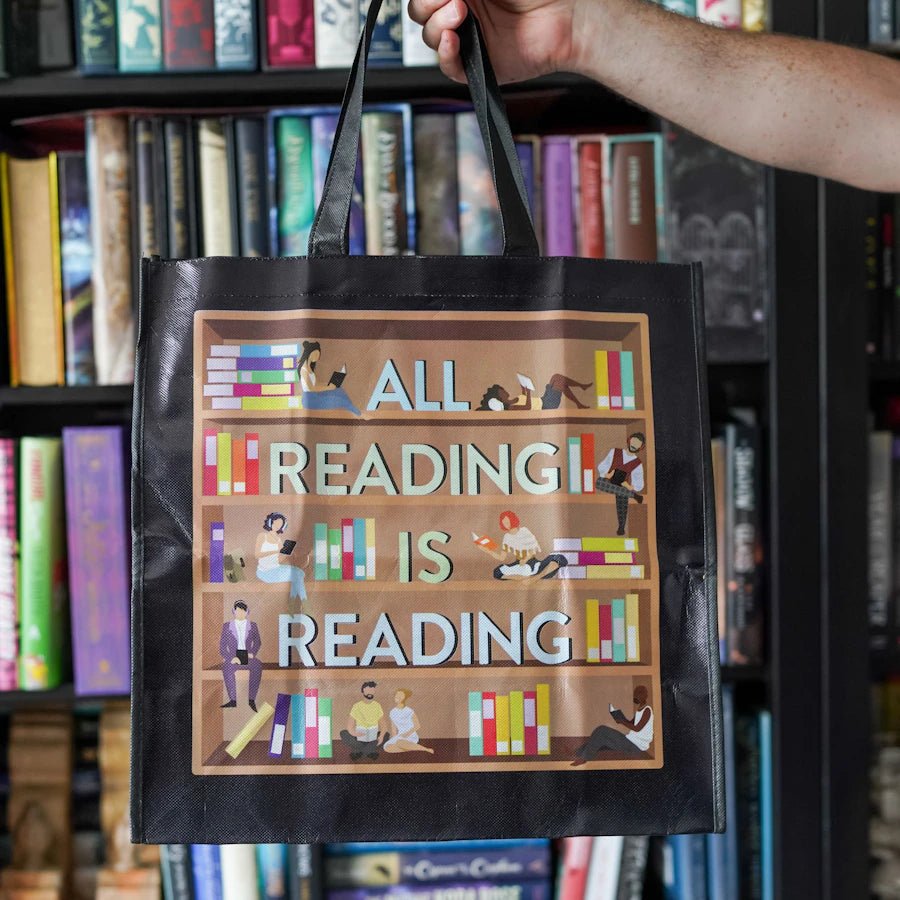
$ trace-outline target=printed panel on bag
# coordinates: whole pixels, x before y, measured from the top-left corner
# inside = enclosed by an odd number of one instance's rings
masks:
[[[362,313],[307,310],[277,313],[199,312],[195,315],[193,502],[193,771],[198,774],[350,773],[527,769],[657,768],[663,765],[659,652],[659,592],[652,398],[647,316],[580,313]]]

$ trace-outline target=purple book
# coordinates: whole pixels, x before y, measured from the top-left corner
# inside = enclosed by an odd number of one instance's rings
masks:
[[[0,690],[15,690],[18,686],[17,592],[17,540],[16,467],[16,441],[12,438],[0,438]]]
[[[224,522],[212,522],[210,528],[209,569],[209,582],[214,583],[224,583],[224,545],[225,529]]]
[[[567,136],[552,136],[543,138],[543,206],[546,256],[575,256],[575,239],[573,205],[572,162],[571,139]]]
[[[449,897],[477,900],[481,896],[489,897],[493,900],[551,900],[552,894],[550,879],[538,880],[501,883],[492,880],[484,881],[452,882],[432,885],[414,884],[400,884],[392,886],[335,890],[328,890],[326,900],[444,900]]]
[[[127,694],[129,690],[130,660],[129,653],[130,532],[126,508],[126,475],[123,428],[116,426],[104,427],[72,427],[63,429],[64,464],[73,655],[76,694]]]
[[[278,692],[276,702],[270,741],[269,755],[275,757],[281,756],[286,735],[288,719],[290,711],[291,695]]]

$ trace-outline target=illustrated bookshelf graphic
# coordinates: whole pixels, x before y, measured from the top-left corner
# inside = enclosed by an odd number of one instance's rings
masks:
[[[566,770],[597,726],[619,727],[607,710],[632,712],[639,687],[660,723],[659,610],[653,420],[648,327],[644,316],[588,313],[342,313],[310,310],[265,314],[206,312],[195,315],[193,767],[195,774],[336,773],[538,768]],[[664,762],[659,724],[648,746],[630,753],[600,749],[586,768],[659,768]],[[267,384],[292,393],[262,393]]]

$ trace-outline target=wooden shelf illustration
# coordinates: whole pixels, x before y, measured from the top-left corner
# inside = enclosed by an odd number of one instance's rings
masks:
[[[415,411],[398,413],[379,412],[364,413],[364,417],[356,417],[346,411],[276,410],[228,410],[214,409],[204,406],[203,415],[207,422],[247,422],[285,425],[300,422],[311,424],[326,422],[330,424],[337,422],[351,426],[379,426],[416,424],[437,427],[457,427],[461,421],[472,427],[511,424],[519,425],[526,424],[541,426],[575,423],[580,425],[588,422],[595,427],[606,422],[640,421],[646,418],[645,410],[573,409],[546,411],[536,415],[535,411],[513,410],[497,413],[474,410],[462,412],[442,411],[437,418],[434,412]]]
[[[523,590],[523,584],[514,580],[490,580],[452,581],[435,584],[419,581],[412,582],[366,581],[318,581],[307,579],[306,586],[307,593],[355,593],[359,592],[390,593],[431,593],[446,594],[451,590],[460,592],[513,594]],[[551,593],[555,588],[558,594],[573,589],[590,593],[632,591],[652,588],[655,579],[638,579],[542,579],[527,582],[527,589]],[[264,583],[253,577],[251,572],[245,582],[203,583],[203,595],[218,594],[272,595],[277,599],[283,599],[287,596],[289,587],[286,583],[272,584]]]
[[[517,493],[513,495],[493,494],[448,496],[443,494],[399,497],[392,495],[366,493],[358,496],[340,495],[284,494],[274,497],[268,494],[248,495],[219,495],[203,497],[204,506],[238,506],[245,510],[252,504],[268,508],[276,502],[289,507],[312,504],[337,506],[341,508],[392,505],[402,501],[404,505],[417,507],[456,506],[494,506],[505,508],[512,506],[539,506],[547,504],[547,495],[536,495]],[[571,494],[560,491],[552,495],[568,504],[596,504],[615,507],[615,496],[602,492]],[[647,507],[642,504],[631,504],[628,516],[646,515]]]
[[[514,674],[533,681],[557,678],[564,673],[568,678],[573,675],[597,677],[616,677],[649,676],[654,673],[655,666],[641,663],[588,663],[583,660],[575,660],[564,664],[549,666],[530,661],[519,665],[509,661],[499,660],[488,666],[478,665],[464,666],[458,663],[446,663],[439,666],[408,668],[385,664],[367,666],[307,668],[295,665],[284,669],[276,663],[263,663],[262,682],[276,679],[283,682],[295,678],[320,678],[324,676],[331,680],[363,680],[370,675],[408,681],[445,678],[450,674],[455,678],[471,678],[483,682],[493,672],[502,671],[505,675]],[[222,666],[204,667],[200,672],[204,681],[222,681]]]

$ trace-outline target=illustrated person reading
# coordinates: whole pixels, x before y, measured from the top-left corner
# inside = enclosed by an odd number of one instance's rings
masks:
[[[291,557],[297,542],[280,538],[287,526],[287,519],[282,513],[271,512],[265,518],[262,530],[256,538],[255,552],[257,563],[256,575],[259,580],[268,583],[290,583],[290,599],[295,600],[306,601],[307,597],[305,586],[305,572],[301,567],[291,564]]]
[[[376,681],[367,681],[362,684],[361,691],[363,699],[356,702],[350,710],[347,728],[339,733],[342,742],[349,747],[351,760],[355,761],[365,756],[371,759],[377,759],[380,750],[379,735],[384,714],[382,707],[375,697]],[[386,730],[382,737],[382,743],[388,739],[389,734]]]
[[[394,699],[395,705],[390,711],[389,716],[392,734],[383,746],[384,752],[391,753],[422,751],[433,754],[435,750],[420,744],[418,732],[420,728],[420,722],[414,710],[406,704],[412,694],[411,690],[400,689],[396,691]]]
[[[333,373],[331,378],[326,385],[319,384],[316,368],[321,355],[321,344],[317,341],[309,341],[303,340],[302,351],[297,363],[297,372],[302,392],[304,409],[315,410],[344,409],[359,417],[360,411],[353,403],[342,386],[346,371],[346,366],[341,371]]]
[[[224,623],[220,640],[220,652],[223,662],[223,678],[228,699],[221,708],[236,708],[236,696],[235,673],[240,666],[249,670],[249,706],[256,713],[256,699],[261,680],[262,664],[258,657],[261,646],[261,640],[257,624],[248,618],[248,607],[245,602],[238,600],[233,604],[233,619],[229,622]]]
[[[595,728],[588,740],[576,750],[576,757],[571,766],[582,765],[596,757],[597,753],[604,750],[613,751],[622,756],[634,756],[647,751],[653,739],[654,717],[652,709],[648,704],[649,693],[646,687],[640,685],[634,688],[633,699],[635,714],[631,719],[627,718],[622,711],[610,705],[609,712],[615,722],[627,730],[624,732],[603,724]]]
[[[513,398],[502,385],[496,384],[489,387],[483,396],[478,409],[482,411],[496,411],[524,409],[529,410],[552,410],[559,409],[564,396],[579,409],[587,409],[589,405],[581,403],[572,390],[574,386],[586,391],[593,383],[581,383],[565,375],[558,373],[553,375],[545,387],[541,397],[535,396],[535,387],[533,381],[527,376],[519,374],[518,379],[523,392]]]
[[[499,548],[492,540],[473,535],[474,541],[478,547],[501,563],[493,570],[493,577],[502,580],[522,580],[532,578],[548,579],[554,577],[560,568],[566,565],[567,561],[563,554],[553,554],[541,559],[542,549],[535,535],[526,527],[521,524],[518,516],[513,511],[505,511],[500,514],[499,523],[501,529],[505,532]]]
[[[627,448],[612,448],[598,466],[599,476],[595,487],[600,491],[612,494],[616,497],[616,509],[618,524],[617,535],[624,535],[626,531],[629,499],[634,499],[639,503],[643,503],[644,475],[643,464],[638,455],[645,445],[645,435],[638,431],[628,437]]]

